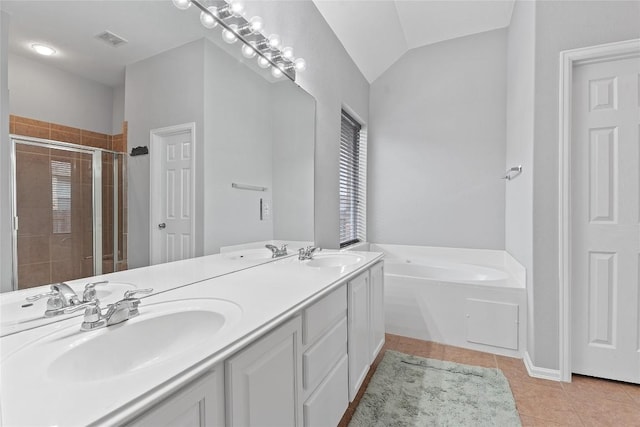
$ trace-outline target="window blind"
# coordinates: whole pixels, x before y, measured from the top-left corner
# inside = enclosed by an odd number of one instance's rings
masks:
[[[54,234],[71,233],[71,163],[62,161],[51,160],[51,181],[53,232]]]
[[[356,120],[343,110],[341,120],[340,153],[339,166],[340,176],[339,180],[340,212],[340,248],[366,240],[366,138],[361,126]]]

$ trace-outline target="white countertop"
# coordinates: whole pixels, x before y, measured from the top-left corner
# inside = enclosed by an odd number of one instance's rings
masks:
[[[241,258],[235,256],[244,252],[237,251],[211,255],[179,261],[105,274],[92,277],[73,280],[64,282],[72,286],[77,285],[80,289],[87,283],[107,280],[112,283],[129,284],[138,289],[152,288],[155,294],[235,272],[274,261],[270,258],[259,259]],[[42,317],[46,307],[46,299],[42,299],[27,309],[33,313],[33,317],[26,317],[18,321],[10,317],[10,310],[0,310],[0,337],[72,317],[82,316],[82,312],[50,318]],[[49,285],[0,294],[0,306],[10,303],[19,305],[27,297],[49,291]],[[270,252],[263,248],[266,253]]]
[[[382,258],[381,253],[349,252],[363,257],[360,262],[346,267],[317,268],[306,266],[295,257],[286,258],[153,295],[142,299],[139,316],[120,325],[89,332],[79,332],[81,319],[73,318],[3,337],[0,341],[0,374],[1,395],[0,407],[3,425],[76,425],[99,424],[112,425],[124,421],[211,368],[252,341],[286,320]],[[51,373],[50,364],[57,349],[48,341],[51,351],[27,364],[21,356],[30,343],[46,341],[53,333],[62,343],[88,338],[93,334],[107,334],[110,328],[126,328],[128,323],[149,316],[154,304],[174,300],[208,298],[222,299],[236,304],[242,311],[238,321],[222,328],[211,340],[203,343],[191,352],[154,363],[130,373],[93,381],[66,381]],[[206,257],[130,271],[146,284],[137,287],[170,287],[170,276],[184,281],[207,269],[207,256]],[[113,358],[128,349],[113,346]]]

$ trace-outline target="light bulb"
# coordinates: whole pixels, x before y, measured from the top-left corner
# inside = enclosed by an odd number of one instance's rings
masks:
[[[271,70],[272,77],[279,78],[283,76],[283,72],[279,67],[272,67]]]
[[[231,44],[235,43],[237,40],[237,36],[232,31],[225,29],[224,29],[222,33],[222,37],[225,42]],[[236,24],[232,24],[228,27],[234,31],[237,31],[237,26]]]
[[[291,47],[284,47],[282,50],[282,57],[288,60],[293,60],[294,55],[293,48]]]
[[[173,3],[175,7],[181,10],[185,10],[189,8],[191,5],[191,1],[189,0],[172,0]]]
[[[294,67],[296,71],[304,71],[306,68],[306,62],[303,58],[299,58],[294,61]]]
[[[231,12],[234,16],[238,17],[242,16],[242,15],[244,11],[244,5],[241,1],[235,0],[234,0],[229,3],[229,7]]]
[[[268,37],[269,48],[276,50],[280,48],[282,43],[280,36],[276,34],[273,34]]]
[[[209,29],[213,28],[217,26],[217,22],[214,17],[213,17],[209,14],[204,12],[201,12],[200,17],[201,22],[204,27]],[[213,6],[209,6],[207,9],[211,14],[217,17],[218,17],[218,12],[217,7]]]
[[[263,30],[264,26],[263,19],[259,16],[253,16],[249,21],[249,27],[252,33],[257,33]]]
[[[46,56],[50,56],[56,53],[56,50],[48,46],[40,44],[32,44],[31,47],[35,52],[41,55]]]
[[[242,49],[242,54],[245,58],[249,58],[250,59],[256,56],[256,52],[253,47],[249,46],[251,45],[243,44]]]
[[[263,69],[269,68],[271,64],[270,63],[265,57],[261,56],[260,56],[257,61],[260,68],[265,68]],[[263,54],[268,58],[270,59],[271,55],[267,53]]]

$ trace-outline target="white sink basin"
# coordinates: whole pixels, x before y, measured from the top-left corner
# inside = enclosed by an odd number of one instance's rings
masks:
[[[242,312],[239,306],[229,301],[217,299],[187,299],[145,305],[144,299],[139,307],[140,315],[120,324],[87,332],[80,332],[81,318],[77,323],[45,336],[31,343],[10,356],[3,364],[6,372],[12,372],[10,364],[15,364],[17,370],[21,367],[40,368],[48,380],[59,382],[86,382],[112,380],[124,375],[143,373],[154,367],[159,368],[172,361],[179,361],[206,353],[206,343],[215,339],[216,333],[238,321]]]
[[[332,254],[321,254],[315,254],[312,259],[305,262],[305,266],[320,268],[329,268],[344,267],[355,264],[361,261],[362,257],[358,255],[346,253]]]
[[[15,293],[3,294],[0,306],[0,314],[1,324],[0,328],[10,326],[18,325],[29,327],[42,320],[46,309],[47,301],[47,297],[41,299],[30,303],[26,301],[26,297],[47,292],[49,291],[49,286],[35,288],[29,291],[26,290]],[[115,282],[109,282],[109,283],[97,285],[95,288],[97,297],[103,306],[107,304],[115,302],[123,298],[125,292],[136,288],[134,284]],[[81,298],[84,290],[85,283],[71,284],[70,286]],[[54,320],[59,320],[69,316],[62,315],[47,319]]]

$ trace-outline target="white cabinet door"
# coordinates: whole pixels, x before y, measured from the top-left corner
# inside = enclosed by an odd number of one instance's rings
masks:
[[[370,362],[372,364],[385,342],[384,302],[384,266],[383,262],[379,262],[370,269],[370,338],[369,342],[370,346]]]
[[[366,376],[370,365],[369,328],[370,317],[369,312],[369,272],[367,271],[350,281],[348,285],[348,336],[349,380],[349,400],[353,401]]]
[[[224,426],[224,379],[221,369],[216,369],[181,389],[140,416],[126,425],[140,427],[160,427],[164,426],[171,427],[203,427]]]
[[[226,361],[226,405],[227,425],[242,427],[258,426],[265,427],[271,426],[276,427],[300,426],[302,422],[302,403],[300,398],[302,373],[301,348],[301,318],[298,316],[247,347]]]

